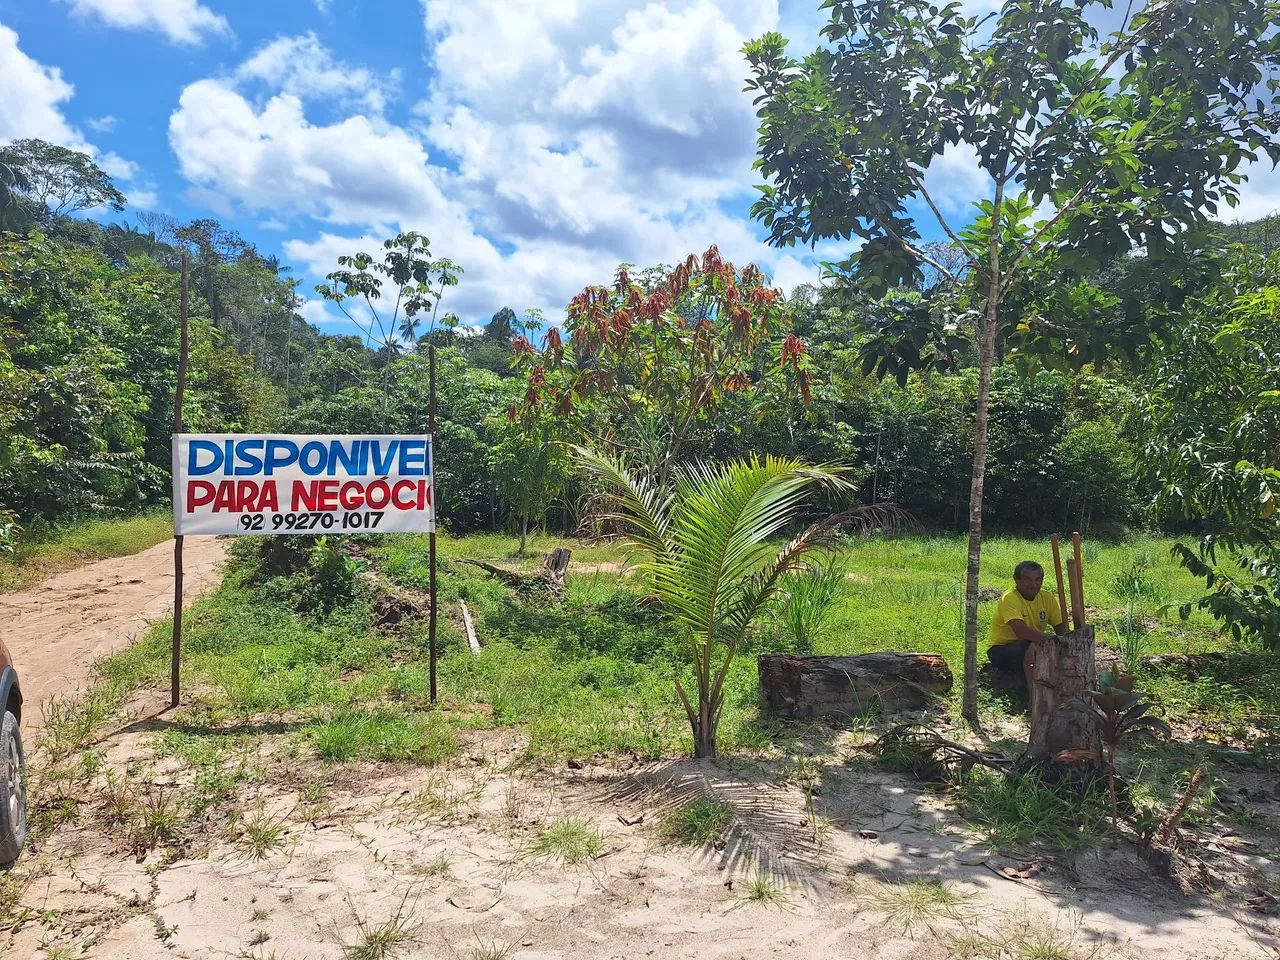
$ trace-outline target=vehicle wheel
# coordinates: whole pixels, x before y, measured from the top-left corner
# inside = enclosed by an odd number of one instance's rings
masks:
[[[6,710],[0,717],[0,866],[7,866],[17,859],[25,842],[27,830],[26,788],[24,758],[17,718]]]

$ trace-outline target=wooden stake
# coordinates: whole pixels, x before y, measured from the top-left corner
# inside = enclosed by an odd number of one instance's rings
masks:
[[[1081,536],[1079,532],[1073,532],[1072,537],[1073,544],[1074,576],[1075,586],[1072,600],[1075,629],[1078,629],[1086,623],[1086,616],[1083,589],[1083,568],[1081,548]]]
[[[1059,540],[1058,535],[1054,533],[1051,537],[1051,544],[1055,575],[1057,596],[1064,627],[1067,625],[1069,612],[1067,607]]]
[[[183,406],[188,364],[188,316],[189,310],[188,287],[188,252],[184,249],[181,256],[180,321],[180,341],[172,433],[176,435],[184,432]],[[183,601],[183,536],[175,536],[174,557],[174,604],[171,661],[171,708],[177,708],[180,698],[180,666]],[[178,472],[174,463],[174,479]],[[177,495],[176,488],[174,492],[176,507]]]
[[[432,457],[431,465],[433,526],[429,534],[429,590],[430,604],[428,624],[429,642],[429,695],[431,704],[437,701],[437,537],[435,526],[438,519],[438,500],[435,487],[436,455],[434,440],[436,429],[436,356],[434,343],[428,345],[429,374],[428,431],[431,439]]]
[[[469,646],[473,655],[479,656],[481,652],[481,648],[470,611],[465,601],[460,601],[461,610]]]

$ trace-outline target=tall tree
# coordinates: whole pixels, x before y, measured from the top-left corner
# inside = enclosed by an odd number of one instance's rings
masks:
[[[830,16],[821,47],[800,61],[786,55],[786,39],[774,32],[746,45],[761,122],[757,166],[768,180],[752,212],[768,226],[775,245],[859,237],[861,248],[846,262],[851,276],[873,294],[923,283],[927,267],[958,288],[965,279],[978,298],[979,385],[970,496],[966,598],[964,716],[977,721],[977,602],[991,374],[1002,304],[1026,268],[1048,254],[1075,268],[1104,264],[1137,247],[1159,257],[1203,225],[1220,203],[1235,203],[1245,164],[1263,155],[1280,162],[1276,69],[1280,64],[1275,0],[1157,0],[1126,10],[1114,32],[1102,36],[1094,25],[1109,17],[1107,0],[1012,0],[988,17],[965,17],[960,2],[938,6],[919,0],[825,0]],[[926,174],[950,146],[973,156],[984,177],[976,219],[964,229],[953,229],[926,183]],[[937,221],[936,231],[962,251],[965,274],[929,253],[912,211]]]
[[[590,285],[570,301],[564,326],[569,336],[563,340],[558,328],[550,328],[540,352],[523,336],[515,340],[515,353],[529,385],[519,414],[527,418],[548,407],[571,424],[578,437],[599,449],[625,454],[631,466],[661,485],[667,481],[730,393],[759,406],[784,403],[793,393],[808,401],[813,376],[806,344],[791,331],[791,318],[782,295],[753,264],[737,269],[712,246],[700,257],[693,255],[649,284],[634,283],[625,264],[618,269],[612,287]]]
[[[491,319],[484,329],[484,337],[504,341],[508,341],[516,335],[519,322],[516,313],[509,306],[504,306],[494,313]]]
[[[0,164],[20,173],[22,180],[15,188],[30,200],[36,219],[52,219],[99,207],[108,207],[116,211],[123,210],[127,198],[115,187],[110,177],[87,154],[38,139],[19,139],[0,149]]]
[[[430,326],[425,336],[434,331],[439,305],[446,287],[457,284],[462,268],[447,258],[432,259],[429,238],[410,230],[384,241],[381,259],[362,252],[337,258],[340,269],[326,275],[327,284],[318,285],[315,290],[327,300],[336,304],[339,310],[365,333],[366,345],[375,344],[382,350],[394,353],[402,339],[412,342],[418,338],[422,319],[430,315]],[[385,286],[388,303],[383,300]],[[352,306],[359,312],[353,315]]]

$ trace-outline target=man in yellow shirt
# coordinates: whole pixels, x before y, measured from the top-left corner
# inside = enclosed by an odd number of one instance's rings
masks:
[[[1065,619],[1054,596],[1043,590],[1044,570],[1040,564],[1029,560],[1018,563],[1014,571],[1015,586],[1001,596],[992,621],[989,639],[988,658],[997,669],[1010,672],[1023,671],[1029,691],[1031,686],[1037,646],[1049,629],[1060,635],[1066,633]]]

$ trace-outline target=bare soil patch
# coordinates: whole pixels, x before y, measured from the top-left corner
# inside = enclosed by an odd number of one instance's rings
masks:
[[[54,576],[29,589],[0,596],[0,631],[19,671],[26,705],[25,728],[34,729],[40,722],[39,704],[52,695],[71,696],[86,686],[93,662],[130,645],[150,622],[173,614],[173,543],[172,539],[131,556],[105,559]],[[187,603],[216,586],[226,554],[225,541],[198,536],[184,542],[184,598]]]
[[[17,875],[28,920],[0,938],[4,957],[54,955],[116,960],[173,957],[351,958],[372,940],[384,944],[390,957],[635,958],[983,958],[1269,958],[1280,941],[1275,918],[1223,893],[1151,877],[1123,843],[1094,850],[1073,862],[993,849],[980,842],[941,795],[901,776],[869,768],[846,733],[797,764],[796,758],[594,764],[553,770],[522,765],[523,739],[509,730],[469,733],[465,750],[444,768],[373,765],[325,766],[301,756],[286,733],[248,736],[223,762],[253,768],[241,788],[149,849],[113,812],[113,783],[127,782],[137,809],[191,803],[205,781],[159,745],[183,727],[179,719],[145,721],[100,743],[97,765],[79,781],[73,810],[23,862]],[[730,805],[733,820],[713,842],[692,847],[674,842],[667,826],[672,812],[699,796]]]

